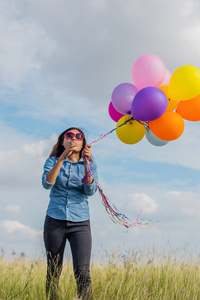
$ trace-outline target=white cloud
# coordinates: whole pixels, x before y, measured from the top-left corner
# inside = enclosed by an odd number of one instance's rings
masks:
[[[20,207],[17,205],[9,205],[5,207],[5,212],[15,213],[19,213],[20,211]]]
[[[196,52],[196,35],[191,38],[191,34],[185,34],[187,30],[191,32],[199,26],[199,20],[192,17],[198,16],[198,6],[195,1],[184,0],[175,2],[171,1],[166,2],[154,1],[154,5],[148,1],[124,1],[90,1],[86,3],[79,0],[74,2],[64,1],[57,2],[53,1],[8,1],[3,0],[2,5],[2,25],[0,31],[2,39],[3,55],[1,71],[3,80],[12,86],[19,84],[28,78],[34,81],[35,95],[35,111],[40,101],[40,106],[48,100],[49,105],[56,109],[48,108],[51,113],[60,115],[60,111],[57,107],[55,97],[59,103],[69,105],[68,99],[82,98],[86,105],[90,102],[93,109],[107,104],[115,85],[125,81],[132,81],[131,72],[132,65],[139,55],[144,54],[144,50],[161,56],[166,63],[176,67],[181,60],[188,59],[188,50],[193,61],[195,52],[195,59],[200,59],[200,55]],[[43,109],[39,113],[46,113]],[[169,44],[174,46],[169,48]]]
[[[5,220],[0,223],[0,229],[2,230],[2,234],[4,235],[8,235],[13,236],[13,237],[17,235],[19,237],[25,237],[32,240],[35,240],[42,237],[42,231],[40,230],[36,230],[28,226],[23,224],[16,220]]]
[[[23,154],[26,154],[36,158],[41,157],[42,159],[50,153],[53,146],[56,142],[57,140],[57,136],[56,134],[52,134],[51,138],[48,140],[42,140],[34,142],[27,144],[22,145],[22,149],[21,150]]]
[[[150,197],[146,194],[142,193],[137,193],[135,194],[129,194],[128,197],[129,201],[127,206],[130,211],[133,211],[138,210],[136,211],[143,210],[141,211],[145,214],[149,214],[154,213],[157,211],[158,207],[158,205],[155,200]]]
[[[16,131],[13,137],[13,142],[12,147],[18,147],[12,150],[0,150],[0,162],[1,166],[0,181],[1,188],[7,189],[9,185],[13,188],[25,187],[25,189],[41,185],[41,178],[43,170],[43,165],[45,161],[49,155],[53,146],[56,143],[57,137],[54,133],[50,139],[36,141],[34,142],[25,143],[20,146],[14,144],[15,138],[17,141],[18,135]],[[8,138],[7,139],[10,139],[10,135]],[[6,137],[5,138],[5,144],[6,142]]]
[[[37,53],[39,52],[48,55],[53,47],[53,42],[50,43],[43,29],[21,14],[20,8],[15,1],[10,1],[8,2],[3,0],[0,4],[1,13],[0,24],[0,29],[1,43],[0,49],[1,53],[0,68],[0,79],[4,86],[5,87],[13,88],[17,89],[29,79],[33,78],[35,73],[40,69],[41,65],[40,61],[37,60]]]
[[[175,202],[177,207],[182,214],[190,218],[196,218],[200,219],[200,213],[199,215],[200,207],[200,198],[199,193],[195,193],[190,191],[188,192],[176,191],[172,191],[168,193],[170,199],[174,201]]]

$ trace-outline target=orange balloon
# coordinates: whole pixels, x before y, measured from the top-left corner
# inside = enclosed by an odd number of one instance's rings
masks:
[[[166,111],[171,111],[175,109],[178,104],[179,101],[171,99],[169,96],[168,87],[168,85],[162,85],[158,87],[160,88],[159,89],[163,91],[164,92],[166,96],[168,101],[168,105]]]
[[[199,121],[200,119],[200,94],[194,98],[190,100],[184,101],[180,101],[180,102],[177,107],[176,112],[181,115],[183,119],[190,121]]]
[[[161,117],[148,123],[150,129],[153,133],[155,135],[160,139],[167,141],[171,141],[176,139],[180,137],[182,134],[184,130],[184,122],[182,117],[177,113],[173,111],[169,111],[164,113]]]

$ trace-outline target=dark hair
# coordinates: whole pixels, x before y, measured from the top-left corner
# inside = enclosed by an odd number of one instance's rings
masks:
[[[75,129],[79,131],[84,137],[83,142],[83,146],[80,152],[80,157],[81,159],[82,151],[86,145],[86,141],[85,136],[82,130],[78,128],[74,127],[70,127],[59,135],[57,142],[53,147],[49,157],[56,156],[54,157],[59,158],[64,151],[65,149],[63,145],[62,146],[65,133],[73,129]]]

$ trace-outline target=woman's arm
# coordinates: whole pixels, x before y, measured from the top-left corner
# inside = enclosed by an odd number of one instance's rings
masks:
[[[53,184],[55,181],[61,168],[64,161],[73,151],[69,149],[65,149],[65,150],[61,155],[56,163],[53,167],[48,173],[46,177],[46,181],[51,184]]]

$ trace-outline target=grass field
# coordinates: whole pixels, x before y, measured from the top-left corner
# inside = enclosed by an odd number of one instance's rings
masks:
[[[129,300],[137,299],[146,300],[155,299],[166,300],[181,299],[185,300],[200,299],[200,261],[198,256],[190,256],[179,258],[178,254],[174,253],[163,254],[159,256],[152,251],[137,251],[124,255],[113,253],[107,254],[105,250],[104,257],[107,257],[103,263],[96,262],[91,264],[91,274],[93,286],[94,299],[103,299],[108,300],[112,299]],[[46,263],[44,259],[37,259],[27,261],[23,258],[7,260],[2,256],[0,260],[0,299],[8,300],[9,299],[28,299],[36,300],[45,299],[45,287]],[[76,288],[71,261],[65,261],[63,270],[60,281],[60,299],[73,299],[76,295]]]

